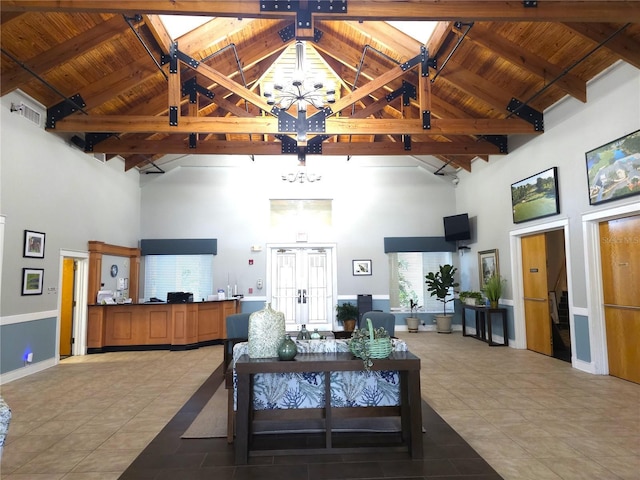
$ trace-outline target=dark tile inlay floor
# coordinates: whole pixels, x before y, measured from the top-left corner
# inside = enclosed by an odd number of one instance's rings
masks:
[[[214,478],[218,480],[304,480],[357,479],[416,480],[437,478],[443,480],[497,480],[501,478],[426,402],[422,402],[424,434],[424,460],[412,460],[407,452],[396,452],[368,454],[341,454],[250,457],[250,465],[234,466],[234,445],[229,445],[225,438],[199,439],[184,439],[180,437],[217,389],[224,378],[220,366],[204,383],[165,427],[120,477],[121,480],[195,480]],[[273,441],[279,442],[279,436],[272,435]]]

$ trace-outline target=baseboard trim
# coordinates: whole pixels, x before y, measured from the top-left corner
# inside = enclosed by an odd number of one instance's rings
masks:
[[[23,378],[47,369],[56,365],[57,364],[56,360],[52,356],[52,358],[39,362],[14,370],[4,373],[0,375],[0,385],[5,384],[18,379]]]

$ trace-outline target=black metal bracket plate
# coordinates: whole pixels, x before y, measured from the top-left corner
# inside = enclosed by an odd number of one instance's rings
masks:
[[[404,96],[403,97],[403,105],[408,106],[410,103],[410,98],[417,99],[417,92],[416,87],[412,84],[403,80],[401,87],[394,91],[386,95],[387,102],[390,102],[396,98],[400,95]]]
[[[403,135],[403,139],[404,149],[406,151],[410,151],[411,149],[411,135]]]
[[[189,96],[190,103],[196,103],[196,94],[199,93],[205,96],[210,99],[212,99],[215,97],[215,93],[197,83],[197,79],[194,77],[183,83],[182,88],[182,96]]]
[[[431,129],[431,112],[428,110],[424,110],[422,113],[422,129],[427,130]]]
[[[278,131],[283,132],[289,132],[293,133],[297,132],[297,118],[289,114],[285,111],[277,107],[273,107],[272,112],[278,117]]]
[[[275,135],[275,138],[281,141],[281,154],[291,154],[297,152],[297,141],[286,135],[282,135],[278,134],[279,135]]]
[[[170,106],[169,109],[169,125],[172,126],[177,126],[178,124],[178,106]]]
[[[322,154],[322,142],[331,137],[328,135],[318,135],[309,140],[307,144],[307,149],[308,153],[313,154]]]
[[[522,119],[532,124],[536,131],[544,131],[544,122],[543,113],[536,110],[513,97],[507,107],[507,110]]]
[[[399,65],[401,69],[401,70],[406,71],[412,68],[416,65],[422,61],[422,54],[417,55],[411,59]]]
[[[47,109],[47,115],[46,128],[55,128],[56,121],[60,120],[76,112],[81,108],[84,108],[86,105],[80,94],[75,94],[69,98]]]
[[[196,148],[197,144],[197,134],[195,133],[190,133],[189,136],[189,148],[192,149]]]
[[[425,77],[429,77],[429,67],[434,68],[432,69],[437,69],[437,60],[435,57],[430,59],[428,50],[423,46],[421,46],[421,67],[422,69],[421,76]]]
[[[317,112],[313,115],[306,119],[306,131],[314,133],[321,133],[326,131],[326,118],[332,114],[332,111],[330,107],[325,107]]]
[[[524,0],[522,3],[525,8],[535,8],[538,6],[538,2],[535,0]]]
[[[84,148],[85,152],[93,152],[94,146],[110,137],[114,135],[113,133],[85,133],[85,139]]]
[[[504,154],[508,153],[508,140],[507,136],[503,135],[486,135],[482,137],[482,138],[491,143],[495,145],[499,148],[499,152]]]

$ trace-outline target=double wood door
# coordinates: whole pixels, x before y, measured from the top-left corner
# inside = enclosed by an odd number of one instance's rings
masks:
[[[611,375],[640,384],[640,215],[603,222],[599,225],[603,295],[609,371]]]

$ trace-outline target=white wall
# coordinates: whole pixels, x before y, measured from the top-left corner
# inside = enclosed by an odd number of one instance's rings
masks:
[[[59,137],[39,128],[16,113],[9,112],[11,103],[23,100],[17,93],[4,95],[0,101],[1,140],[0,151],[1,176],[0,181],[0,214],[6,215],[2,270],[2,291],[0,315],[4,316],[55,310],[57,306],[57,293],[47,291],[58,287],[60,250],[87,251],[87,242],[91,239],[124,246],[137,246],[139,237],[140,200],[139,173],[134,170],[125,173],[123,162],[117,158],[103,164],[69,144]],[[44,294],[37,296],[21,296],[21,276],[23,267],[44,268]],[[45,232],[45,259],[22,258],[24,229]]]
[[[259,157],[253,162],[247,157],[212,158],[190,156],[176,162],[179,166],[162,175],[146,175],[143,181],[141,217],[142,238],[218,238],[218,254],[214,261],[214,288],[226,288],[228,277],[231,284],[237,284],[240,292],[246,294],[259,278],[266,279],[266,253],[251,253],[251,245],[273,243],[294,243],[298,232],[308,233],[308,243],[337,243],[338,295],[354,295],[361,293],[388,295],[388,266],[382,239],[389,236],[443,236],[442,217],[455,213],[454,189],[451,183],[405,159],[347,159],[343,157],[308,157],[307,168],[322,175],[321,182],[303,184],[283,182],[281,175],[295,170],[297,160],[293,155],[273,157]],[[270,226],[269,199],[333,199],[333,226],[297,225],[291,229],[275,229]],[[352,259],[372,259],[373,270],[372,277],[354,277],[351,272]],[[254,266],[247,265],[250,258],[254,259]],[[254,295],[264,295],[264,291],[258,292],[254,289]]]
[[[587,91],[589,101],[585,104],[571,98],[564,99],[544,113],[545,133],[527,141],[512,139],[509,155],[500,157],[493,156],[488,164],[480,160],[473,161],[471,174],[461,173],[456,195],[457,210],[478,217],[477,242],[460,258],[464,273],[463,286],[477,289],[479,285],[477,258],[477,251],[498,248],[501,274],[508,279],[506,298],[511,298],[511,284],[509,232],[528,226],[568,219],[571,245],[570,249],[574,306],[587,307],[581,215],[590,212],[638,202],[638,196],[612,202],[595,207],[589,205],[585,159],[586,152],[640,128],[640,70],[621,62],[589,83]],[[560,207],[560,215],[516,225],[512,222],[510,184],[554,166],[558,167]]]

